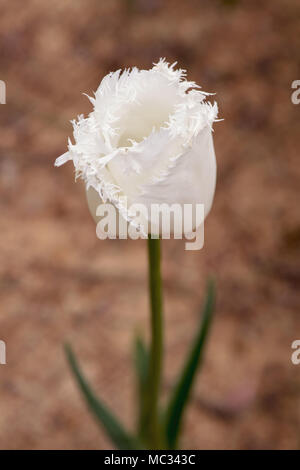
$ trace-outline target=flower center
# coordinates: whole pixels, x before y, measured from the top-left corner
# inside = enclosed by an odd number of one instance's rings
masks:
[[[136,101],[127,105],[126,109],[118,123],[119,133],[118,147],[127,147],[132,145],[131,141],[141,142],[145,138],[149,136],[153,130],[157,131],[167,123],[171,114],[174,112],[174,107],[178,101],[178,97],[175,90],[172,86],[165,84],[159,86],[157,82],[150,89],[138,96]]]

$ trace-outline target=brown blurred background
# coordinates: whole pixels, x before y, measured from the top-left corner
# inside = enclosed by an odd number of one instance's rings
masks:
[[[298,149],[300,107],[291,103],[291,82],[300,78],[299,61],[300,39],[300,4],[298,0],[236,1],[206,0],[83,0],[42,2],[38,0],[0,2],[0,78],[7,84],[7,105],[0,105],[0,338],[7,343],[7,365],[0,366],[0,449],[81,449],[110,448],[110,443],[88,413],[68,370],[62,346],[66,340],[71,342],[87,375],[99,393],[129,427],[133,425],[134,379],[131,361],[133,336],[136,329],[147,330],[148,313],[146,245],[144,241],[98,241],[95,226],[88,212],[81,184],[75,184],[72,163],[56,170],[53,165],[55,158],[64,152],[71,129],[69,121],[81,113],[88,113],[91,107],[83,92],[92,93],[106,73],[119,68],[135,66],[148,68],[162,56],[188,70],[188,78],[197,81],[207,92],[216,92],[223,122],[215,124],[215,144],[218,163],[218,182],[214,206],[205,226],[205,248],[198,252],[186,252],[181,241],[164,241],[163,246],[163,274],[165,285],[166,343],[164,393],[168,393],[190,343],[197,323],[206,280],[211,273],[216,279],[218,291],[217,310],[202,372],[198,376],[186,419],[181,447],[199,449],[300,449],[300,367],[291,363],[291,342],[300,338],[299,289],[300,220],[298,195],[300,172]]]

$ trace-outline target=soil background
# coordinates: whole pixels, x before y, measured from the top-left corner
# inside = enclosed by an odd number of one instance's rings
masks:
[[[134,425],[135,381],[132,364],[132,343],[136,330],[147,331],[148,315],[146,242],[142,241],[99,241],[87,208],[82,183],[74,184],[74,172],[71,162],[58,170],[53,166],[55,158],[64,152],[71,132],[70,120],[92,109],[84,93],[92,94],[105,74],[118,68],[131,67],[148,68],[162,56],[188,70],[188,78],[197,82],[208,92],[215,92],[223,121],[215,124],[214,138],[218,165],[218,180],[214,205],[205,225],[205,247],[200,252],[186,252],[183,241],[163,241],[163,274],[165,289],[166,342],[163,390],[167,396],[181,366],[199,320],[207,277],[216,278],[218,296],[215,317],[202,370],[198,375],[186,416],[181,447],[190,449],[300,449],[300,367],[291,363],[291,342],[300,338],[299,297],[300,266],[299,161],[299,125],[300,107],[291,103],[291,83],[300,77],[300,3],[296,0],[237,1],[205,0],[135,0],[83,0],[42,2],[38,0],[0,1],[0,77],[7,85],[7,103],[0,108],[0,337],[7,344],[7,365],[0,365],[0,449],[110,449],[111,444],[89,415],[70,374],[63,352],[64,341],[72,344],[89,379],[99,394],[129,427]]]

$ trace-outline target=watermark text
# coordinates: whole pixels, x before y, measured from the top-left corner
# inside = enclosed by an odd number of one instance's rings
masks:
[[[291,85],[291,88],[295,89],[291,96],[291,100],[293,104],[298,105],[300,102],[300,80],[294,80]]]
[[[0,80],[0,104],[6,104],[6,83],[4,81]]]
[[[204,204],[181,204],[175,203],[170,205],[165,203],[160,204],[154,203],[149,206],[138,203],[127,206],[126,198],[123,198],[121,209],[110,203],[104,203],[99,205],[96,210],[97,222],[96,232],[99,239],[131,239],[135,240],[148,238],[148,234],[151,234],[151,238],[172,239],[186,239],[185,250],[200,250],[204,244]],[[125,217],[121,214],[126,211]]]
[[[6,343],[2,340],[0,340],[0,365],[5,365],[6,363]]]
[[[292,344],[291,343],[291,348],[295,350],[292,354],[291,356],[291,360],[294,365],[299,365],[300,363],[300,340],[294,340]]]

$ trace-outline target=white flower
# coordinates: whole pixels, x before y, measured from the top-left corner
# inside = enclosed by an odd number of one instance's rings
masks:
[[[103,201],[112,203],[129,223],[134,223],[128,208],[133,204],[142,204],[149,208],[153,204],[204,204],[205,216],[209,212],[213,200],[216,178],[216,164],[212,138],[212,125],[217,116],[217,103],[212,105],[205,100],[207,94],[199,90],[196,84],[185,79],[186,71],[174,69],[175,64],[170,65],[162,59],[149,70],[134,69],[114,72],[104,77],[93,98],[89,97],[94,108],[87,118],[79,116],[77,121],[73,121],[75,144],[69,140],[68,152],[56,159],[55,165],[60,166],[69,160],[73,161],[76,177],[81,177],[85,182],[89,206],[96,221],[96,207]],[[144,226],[145,231],[150,232],[148,227]]]

